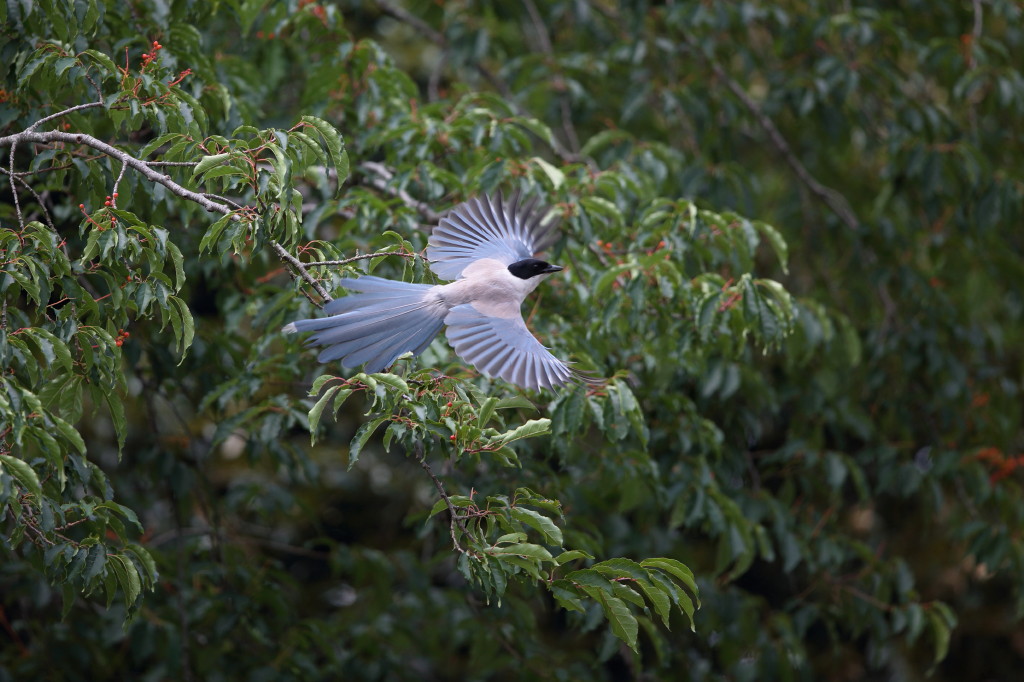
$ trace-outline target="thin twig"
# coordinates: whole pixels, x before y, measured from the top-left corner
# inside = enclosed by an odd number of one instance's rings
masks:
[[[23,178],[24,173],[15,173],[13,176],[23,187],[33,194],[39,205],[45,219],[49,227],[55,232],[57,231],[54,223],[42,198],[34,189],[31,185],[26,182]],[[11,175],[10,171],[6,168],[0,167],[0,172]]]
[[[849,203],[843,195],[817,181],[797,157],[787,141],[771,119],[740,85],[728,75],[722,66],[702,49],[690,35],[683,33],[683,40],[695,54],[708,64],[714,73],[743,104],[751,112],[776,148],[809,191],[820,199],[851,229],[858,229],[859,222]]]
[[[305,266],[326,266],[343,265],[362,260],[383,256],[399,256],[405,258],[416,258],[418,254],[409,253],[402,251],[393,251],[389,252],[378,252],[359,255],[341,260],[320,261],[308,262],[304,263]]]
[[[456,535],[456,527],[457,525],[464,535],[468,536],[469,534],[463,520],[458,514],[456,509],[438,477],[434,474],[426,459],[425,451],[421,442],[417,442],[415,454],[414,455],[421,466],[432,480],[436,488],[447,506],[450,516],[450,533],[453,543],[455,549],[461,553],[469,555],[468,551],[462,548]]]
[[[76,111],[103,106],[102,100],[91,102],[74,106],[47,116],[34,122],[27,128],[25,132],[33,131],[41,125],[47,122],[74,112]]]

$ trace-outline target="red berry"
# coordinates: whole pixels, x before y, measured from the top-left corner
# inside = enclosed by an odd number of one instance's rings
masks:
[[[451,402],[447,402],[447,407],[451,408],[453,405],[453,403]]]
[[[124,332],[123,334],[124,338],[126,338],[130,337],[130,333],[128,332]]]
[[[108,200],[104,202],[104,205],[109,207],[110,205],[111,207],[111,202],[112,201]]]
[[[79,208],[83,210],[85,209],[84,204],[79,204]]]
[[[115,342],[118,347],[121,347],[123,344],[123,340],[119,338]]]
[[[453,434],[452,436],[451,434],[449,438],[451,441],[455,441],[456,440],[456,436]]]
[[[112,194],[113,198],[116,198],[120,195],[116,192]]]

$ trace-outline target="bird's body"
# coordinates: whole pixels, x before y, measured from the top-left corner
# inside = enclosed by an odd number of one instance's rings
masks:
[[[549,353],[528,330],[521,314],[521,304],[546,276],[562,269],[533,257],[551,241],[550,225],[542,225],[543,212],[535,212],[533,202],[522,206],[514,199],[507,207],[500,197],[493,201],[487,198],[471,200],[456,207],[431,234],[426,255],[438,277],[455,280],[448,284],[428,285],[402,282],[367,276],[342,281],[344,287],[357,293],[329,302],[324,308],[329,317],[296,321],[284,327],[285,332],[316,331],[308,343],[325,347],[318,356],[321,363],[339,359],[344,367],[365,365],[364,372],[381,372],[403,353],[420,354],[446,324],[446,335],[458,355],[485,373],[530,388],[554,388],[580,375]]]

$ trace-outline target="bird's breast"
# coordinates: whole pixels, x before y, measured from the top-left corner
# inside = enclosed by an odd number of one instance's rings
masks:
[[[517,278],[509,272],[506,266],[490,259],[483,259],[466,268],[463,277],[456,281],[436,288],[439,299],[449,308],[468,303],[485,314],[497,317],[513,317],[519,315],[520,306],[525,297],[533,288],[528,281]]]

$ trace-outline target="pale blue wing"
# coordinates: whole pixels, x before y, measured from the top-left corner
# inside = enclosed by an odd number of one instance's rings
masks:
[[[445,319],[447,338],[459,356],[488,376],[497,377],[522,387],[531,389],[546,388],[552,389],[578,378],[575,372],[565,363],[555,357],[531,334],[520,314],[513,317],[494,317],[481,313],[469,303],[453,307]]]
[[[439,278],[451,280],[459,278],[466,267],[479,259],[492,258],[506,265],[534,256],[549,246],[556,237],[553,220],[544,221],[547,211],[538,207],[535,199],[521,200],[517,192],[508,202],[499,195],[495,200],[485,196],[471,199],[455,207],[434,229],[428,241],[427,257],[431,264],[431,269]]]

